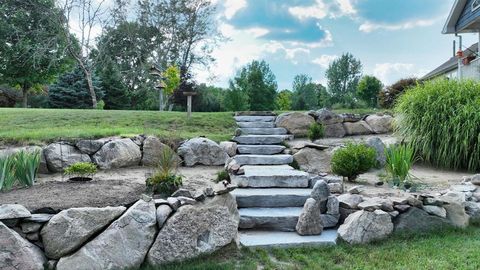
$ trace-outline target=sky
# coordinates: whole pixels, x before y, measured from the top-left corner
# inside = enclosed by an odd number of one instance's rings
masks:
[[[227,88],[229,79],[233,78],[240,68],[253,60],[265,60],[270,66],[278,81],[279,89],[290,89],[294,76],[298,74],[306,74],[312,77],[314,81],[326,84],[325,71],[331,61],[347,52],[351,53],[363,63],[363,75],[374,75],[387,85],[407,76],[422,76],[452,57],[452,43],[455,36],[441,34],[444,25],[454,0],[212,0],[217,6],[218,13],[215,19],[220,31],[229,40],[221,45],[212,53],[216,60],[210,69],[196,69],[197,81]],[[464,46],[468,46],[478,41],[478,35],[468,34],[464,36]]]

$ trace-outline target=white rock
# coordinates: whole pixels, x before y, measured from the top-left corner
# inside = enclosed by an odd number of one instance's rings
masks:
[[[370,115],[364,119],[367,123],[375,133],[380,134],[392,132],[393,128],[393,117],[389,115]]]
[[[11,219],[27,218],[31,216],[31,214],[24,206],[17,204],[3,204],[1,205],[0,206],[0,220]]]
[[[237,143],[229,141],[224,141],[219,144],[220,147],[231,157],[235,156],[237,153]]]
[[[91,162],[89,155],[83,153],[73,146],[67,144],[61,143],[54,143],[47,146],[43,151],[49,171],[54,172],[62,172],[67,167],[75,163],[82,162]]]
[[[140,163],[142,154],[138,145],[134,143],[131,139],[120,139],[107,142],[93,157],[94,162],[102,169],[108,169],[125,167],[134,166],[138,166]]]
[[[225,150],[221,148],[218,144],[213,141],[206,138],[196,138],[185,141],[178,149],[178,154],[183,158],[185,166],[193,166],[198,164],[210,166],[217,166],[224,165],[226,161],[229,157]]]
[[[309,198],[305,203],[302,212],[299,217],[297,222],[296,229],[297,233],[303,236],[310,235],[320,235],[323,230],[323,225],[320,213],[320,209],[319,204],[315,199]]]
[[[340,238],[351,244],[365,244],[374,241],[384,239],[392,233],[394,227],[389,214],[381,210],[376,210],[373,212],[363,211],[363,210],[354,213],[348,216],[343,224],[339,227],[338,232]]]
[[[281,114],[277,117],[275,122],[277,127],[282,127],[288,130],[289,133],[294,135],[298,137],[305,137],[307,134],[310,126],[315,123],[315,119],[307,114],[296,112],[290,112]]]
[[[159,161],[164,150],[164,149],[168,148],[172,149],[170,147],[164,144],[156,137],[152,136],[148,136],[144,141],[143,145],[143,149],[142,164],[145,166],[154,166],[158,165],[158,161]],[[180,162],[180,160],[179,156],[175,154],[175,155],[179,162]]]

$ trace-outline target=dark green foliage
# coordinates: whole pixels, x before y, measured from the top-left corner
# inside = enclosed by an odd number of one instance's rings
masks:
[[[400,116],[397,121],[397,130],[400,136],[404,137],[408,141],[423,160],[436,166],[455,169],[467,169],[473,172],[480,171],[480,109],[480,83],[472,81],[440,80],[426,82],[424,85],[419,85],[405,92],[399,99],[395,108],[396,114]]]
[[[111,63],[104,66],[100,75],[101,81],[101,86],[105,93],[103,100],[105,103],[104,109],[111,110],[118,110],[129,109],[131,106],[131,102],[130,93],[127,88],[124,84],[122,80],[122,76],[118,68],[113,64]]]
[[[315,123],[311,125],[310,126],[307,135],[308,138],[312,141],[314,141],[320,139],[324,137],[324,132],[325,132],[323,124]]]
[[[406,144],[400,145],[393,145],[385,149],[386,163],[385,168],[395,186],[399,186],[408,182],[411,182],[411,178],[410,171],[412,167],[416,161],[415,156],[414,149],[410,146]]]
[[[217,173],[217,177],[215,181],[216,182],[218,183],[222,181],[227,180],[229,183],[230,181],[230,177],[229,173],[225,170],[222,170]]]
[[[313,83],[312,79],[309,75],[302,74],[295,76],[293,84],[292,107],[295,110],[311,110],[318,109],[319,103],[319,90],[317,84]]]
[[[180,161],[179,158],[173,150],[169,147],[163,147],[160,157],[157,164],[156,170],[153,176],[146,181],[147,190],[162,194],[166,196],[170,196],[174,192],[182,185],[182,177],[177,175],[176,175]]]
[[[377,77],[371,76],[364,76],[360,81],[358,85],[357,92],[357,96],[365,102],[369,107],[373,108],[377,107],[377,100],[379,92],[381,91],[383,86],[381,81],[376,78]]]
[[[245,111],[249,110],[249,104],[248,97],[247,93],[246,93],[239,89],[230,89],[226,91],[225,95],[224,104],[226,111]]]
[[[254,111],[267,111],[275,109],[275,101],[277,86],[276,79],[269,66],[265,61],[252,61],[251,63],[241,69],[237,76],[231,81],[231,92],[240,91],[248,97],[248,109]],[[243,95],[236,93],[233,95],[237,97],[242,97],[242,101],[229,101],[236,103],[234,107],[244,107]]]
[[[16,180],[15,175],[15,160],[13,155],[8,156],[0,157],[0,191],[4,190],[8,190],[12,188],[15,183]]]
[[[67,108],[84,109],[92,107],[92,103],[88,88],[88,85],[83,72],[78,66],[72,71],[61,75],[56,83],[50,86],[49,91],[49,104],[51,108]],[[93,83],[97,96],[97,100],[101,100],[103,98],[104,94],[101,88],[101,84],[96,77],[93,77]]]
[[[358,84],[361,77],[362,69],[362,63],[350,53],[347,53],[332,62],[326,72],[326,77],[328,81],[328,90],[332,100],[332,104],[338,103],[340,104],[344,104],[344,107],[352,108],[352,106],[355,102],[355,96]]]
[[[40,163],[40,151],[28,152],[22,150],[14,154],[0,158],[0,190],[8,190],[18,183],[23,186],[31,187],[34,183],[36,178],[37,171]]]
[[[225,95],[227,90],[221,88],[212,86],[208,86],[204,84],[200,84],[197,89],[197,95],[193,99],[193,110],[199,112],[218,112],[225,111],[224,102]]]
[[[415,78],[405,78],[407,79],[402,79],[393,84],[392,85],[387,87],[383,90],[379,92],[378,97],[378,103],[380,107],[385,108],[392,108],[395,104],[396,101],[400,95],[404,93],[407,89],[415,87],[418,83],[417,79]]]
[[[331,164],[333,173],[340,176],[347,177],[349,181],[353,182],[359,175],[366,172],[375,166],[376,162],[376,153],[374,149],[363,144],[348,143],[345,147],[338,150],[333,153]]]

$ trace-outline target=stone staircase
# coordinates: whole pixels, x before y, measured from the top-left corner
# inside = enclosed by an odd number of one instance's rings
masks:
[[[250,247],[287,247],[309,245],[331,245],[336,243],[337,234],[335,230],[325,230],[320,236],[300,236],[294,230],[305,202],[310,196],[310,174],[295,169],[289,165],[293,162],[293,155],[283,153],[286,148],[283,144],[287,140],[291,140],[294,136],[287,134],[287,129],[275,127],[276,114],[266,112],[258,113],[236,113],[235,119],[239,127],[233,140],[238,143],[237,155],[232,158],[241,167],[242,175],[230,174],[233,183],[239,186],[233,193],[236,197],[240,215],[239,231],[241,244]]]

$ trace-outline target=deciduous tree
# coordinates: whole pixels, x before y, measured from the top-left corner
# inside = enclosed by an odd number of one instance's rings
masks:
[[[357,96],[363,100],[371,107],[377,107],[377,98],[380,91],[381,91],[383,86],[381,81],[376,78],[377,77],[367,75],[363,77],[360,81],[358,85],[357,92]]]
[[[332,62],[326,72],[326,76],[328,81],[328,90],[332,98],[333,103],[339,103],[347,105],[354,103],[355,92],[356,92],[358,83],[361,77],[362,69],[362,63],[350,53],[347,53]]]

